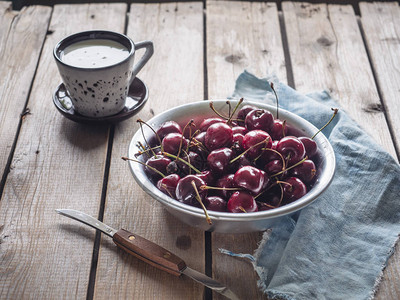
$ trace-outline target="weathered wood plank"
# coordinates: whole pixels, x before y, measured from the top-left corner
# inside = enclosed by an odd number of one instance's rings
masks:
[[[266,72],[278,75],[281,81],[286,82],[286,69],[282,46],[281,34],[276,5],[272,3],[253,3],[237,1],[207,1],[206,11],[207,33],[207,58],[208,86],[208,99],[224,98],[232,94],[237,77],[245,68],[258,76],[265,76]]]
[[[274,72],[282,81],[286,82],[286,69],[277,8],[275,3],[239,2],[230,1],[228,6],[225,1],[207,1],[207,55],[208,89],[210,98],[222,98],[232,94],[237,76],[246,68],[259,76],[266,76],[266,73]],[[212,233],[213,273],[215,278],[225,283],[242,299],[260,299],[264,297],[259,290],[256,283],[258,279],[250,262],[242,259],[237,259],[220,253],[219,248],[225,248],[237,253],[253,253],[261,239],[261,233],[241,234],[234,235]],[[224,299],[221,295],[214,293],[214,299]],[[225,22],[228,15],[230,22]]]
[[[10,28],[14,18],[18,15],[18,12],[12,10],[12,5],[10,2],[0,1],[0,54],[3,54],[5,46],[5,42],[8,36],[8,32],[10,31]]]
[[[388,130],[384,115],[380,109],[380,102],[373,76],[357,22],[356,17],[351,6],[323,5],[313,5],[302,3],[286,2],[282,5],[288,37],[289,49],[292,62],[295,85],[298,90],[305,92],[327,87],[344,109],[362,126],[390,153],[396,158],[396,155],[391,137]],[[376,299],[398,299],[400,296],[398,287],[400,278],[398,265],[400,253],[398,248],[384,274],[384,279]],[[377,20],[376,16],[371,16],[369,20]]]
[[[328,6],[324,4],[316,5],[297,2],[284,2],[282,6],[287,34],[295,84],[296,89],[304,93],[326,88],[352,118],[356,120],[366,131],[394,157],[396,156],[393,143],[383,113],[379,108],[381,104],[368,58],[354,12],[351,6]],[[380,123],[384,126],[375,126]]]
[[[9,9],[12,4],[1,1],[0,6],[0,97],[0,179],[6,166],[18,128],[21,114],[23,112],[39,58],[41,47],[45,38],[52,8],[40,6],[29,7],[24,9],[18,13]]]
[[[128,34],[134,41],[152,40],[155,48],[154,55],[138,76],[149,86],[150,96],[147,104],[138,115],[117,125],[115,131],[104,218],[105,222],[117,227],[122,226],[160,245],[181,257],[192,268],[204,272],[204,232],[192,228],[178,221],[168,214],[160,204],[145,193],[133,180],[127,163],[121,160],[121,156],[126,156],[129,143],[138,126],[136,122],[138,118],[145,120],[174,106],[203,99],[203,14],[202,3],[132,4],[129,16]],[[100,250],[94,297],[100,299],[203,299],[204,287],[184,276],[178,278],[148,265],[104,243]],[[138,52],[137,59],[142,54]]]
[[[399,115],[400,109],[400,91],[399,87],[400,77],[400,73],[399,69],[400,63],[400,8],[397,2],[376,2],[372,3],[360,3],[362,25],[365,35],[365,37],[371,60],[375,73],[380,92],[388,120],[392,128],[392,134],[397,146],[397,150],[400,151],[400,119]]]
[[[97,217],[102,188],[104,168],[108,137],[108,127],[103,126],[93,127],[76,124],[63,118],[54,107],[52,103],[52,93],[61,80],[51,51],[58,41],[68,34],[87,29],[102,28],[123,32],[127,8],[127,4],[103,5],[62,5],[54,7],[49,34],[44,45],[28,105],[31,113],[24,119],[11,167],[0,204],[1,245],[0,260],[0,298],[13,299],[77,299],[84,299],[86,295],[93,249],[94,231],[66,218],[56,215],[54,208],[76,208]],[[12,49],[20,47],[20,44],[11,44]]]
[[[361,3],[360,6],[362,27],[364,31],[365,38],[381,95],[389,122],[391,126],[393,138],[397,144],[397,150],[400,150],[400,120],[399,116],[400,110],[400,91],[399,87],[400,77],[399,67],[400,63],[400,11],[399,4],[395,2],[388,3],[373,2],[375,3]],[[400,248],[398,245],[395,252],[389,261],[382,281],[377,292],[376,299],[400,299]]]

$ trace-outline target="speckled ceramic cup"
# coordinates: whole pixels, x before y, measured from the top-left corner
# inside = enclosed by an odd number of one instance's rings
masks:
[[[114,32],[101,30],[93,30],[74,34],[63,39],[56,45],[53,52],[60,74],[68,92],[73,102],[74,110],[83,116],[92,117],[101,117],[110,116],[118,113],[123,110],[128,92],[130,84],[137,74],[144,66],[153,54],[153,43],[150,41],[144,41],[135,43],[129,38],[122,34]],[[146,48],[145,52],[138,62],[134,64],[135,51],[141,48]]]

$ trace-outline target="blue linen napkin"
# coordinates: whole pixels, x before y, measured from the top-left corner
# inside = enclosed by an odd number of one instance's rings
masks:
[[[342,109],[338,114],[334,120],[323,132],[330,141],[335,151],[337,168],[334,179],[329,188],[313,203],[301,211],[296,218],[288,218],[264,233],[263,238],[253,257],[248,254],[241,255],[253,260],[254,267],[260,277],[258,284],[261,290],[273,299],[368,299],[373,297],[381,278],[383,270],[399,237],[400,229],[400,165],[351,119]],[[244,70],[237,80],[233,98],[243,98],[247,100],[276,103],[268,82],[272,81],[279,97],[279,106],[301,116],[319,128],[322,127],[332,115],[332,108],[337,108],[338,104],[325,92],[302,95],[273,77],[261,79]]]

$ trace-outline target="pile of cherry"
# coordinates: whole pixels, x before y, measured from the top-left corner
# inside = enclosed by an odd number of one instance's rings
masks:
[[[271,112],[251,105],[242,105],[242,99],[232,111],[228,100],[229,115],[225,116],[215,110],[211,102],[210,106],[218,116],[204,119],[200,124],[194,124],[193,120],[186,124],[180,125],[174,121],[166,121],[157,130],[153,129],[154,136],[145,141],[148,145],[141,145],[141,150],[135,157],[141,156],[146,172],[158,189],[176,200],[189,205],[203,208],[208,220],[207,210],[224,212],[241,213],[269,210],[292,202],[304,196],[312,187],[315,182],[317,170],[315,158],[318,150],[317,145],[313,138],[298,136],[300,131],[286,124],[285,120],[275,118]],[[138,120],[142,127],[145,122]]]

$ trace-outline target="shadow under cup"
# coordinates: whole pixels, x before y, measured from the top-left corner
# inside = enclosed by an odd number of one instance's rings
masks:
[[[91,117],[101,117],[110,116],[119,113],[124,107],[130,83],[137,74],[133,74],[135,49],[135,45],[131,39],[124,35],[115,32],[105,31],[88,31],[78,33],[67,37],[60,41],[55,47],[53,52],[61,77],[72,100],[75,111],[84,116]],[[113,61],[99,66],[88,66],[88,62],[90,58],[85,57],[82,64],[66,62],[66,49],[78,48],[82,51],[83,47],[79,46],[89,44],[92,46],[98,43],[103,47],[102,43],[112,43],[121,48],[124,53],[120,60],[114,54]]]

